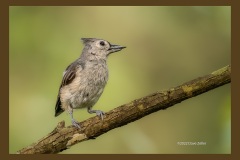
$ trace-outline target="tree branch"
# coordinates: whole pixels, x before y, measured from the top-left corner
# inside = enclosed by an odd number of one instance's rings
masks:
[[[62,151],[77,143],[97,137],[115,128],[120,127],[129,123],[137,120],[147,115],[160,110],[165,109],[178,103],[186,99],[196,96],[213,89],[223,85],[231,82],[231,66],[229,65],[225,67],[205,76],[192,80],[181,85],[167,90],[154,93],[145,97],[134,100],[131,102],[118,107],[106,113],[103,121],[97,116],[88,119],[80,123],[81,129],[78,129],[73,126],[69,126],[65,127],[65,122],[63,121],[58,123],[57,127],[50,133],[41,139],[37,142],[27,147],[22,149],[17,152],[19,154],[28,154],[51,153],[57,153]]]

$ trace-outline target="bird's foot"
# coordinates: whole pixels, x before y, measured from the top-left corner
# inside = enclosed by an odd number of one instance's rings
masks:
[[[95,110],[96,116],[97,114],[100,118],[101,116],[102,121],[103,120],[103,116],[105,113],[103,111],[99,110]]]
[[[97,117],[98,115],[103,121],[103,116],[105,113],[103,111],[99,110],[93,110],[90,108],[88,108],[88,113],[93,114],[91,113],[96,113]]]
[[[72,125],[73,125],[78,128],[80,129],[81,128],[79,124],[79,122],[75,121],[77,120],[72,119]]]

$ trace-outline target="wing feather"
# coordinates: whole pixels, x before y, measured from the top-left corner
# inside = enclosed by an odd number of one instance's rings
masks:
[[[76,71],[77,67],[82,67],[83,69],[83,63],[79,63],[78,61],[74,61],[76,62],[71,63],[66,69],[63,75],[63,77],[59,90],[57,98],[57,101],[55,107],[55,117],[59,115],[64,111],[61,106],[60,93],[61,88],[66,85],[67,85],[73,81],[76,75]],[[78,66],[78,62],[79,64]]]

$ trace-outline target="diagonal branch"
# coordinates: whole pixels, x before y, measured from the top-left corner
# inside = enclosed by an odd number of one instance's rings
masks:
[[[57,127],[50,133],[41,139],[37,142],[27,147],[22,149],[17,152],[19,154],[26,154],[49,153],[57,153],[62,151],[77,143],[90,139],[97,137],[115,128],[120,127],[129,123],[137,120],[147,115],[160,110],[165,109],[178,103],[186,99],[196,96],[213,89],[223,85],[231,82],[231,66],[229,65],[205,76],[192,80],[181,85],[167,90],[154,93],[145,97],[134,100],[131,102],[118,107],[106,113],[103,121],[97,116],[88,119],[80,123],[81,130],[78,129],[72,126],[65,127],[65,122],[63,121],[58,123]]]

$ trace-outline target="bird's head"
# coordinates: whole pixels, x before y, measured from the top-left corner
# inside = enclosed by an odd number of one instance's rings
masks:
[[[93,38],[81,38],[81,41],[82,39],[84,46],[85,44],[84,51],[82,52],[87,52],[89,54],[95,55],[97,57],[101,58],[105,58],[112,53],[120,51],[126,47],[118,45],[114,45],[105,40],[101,39]]]

